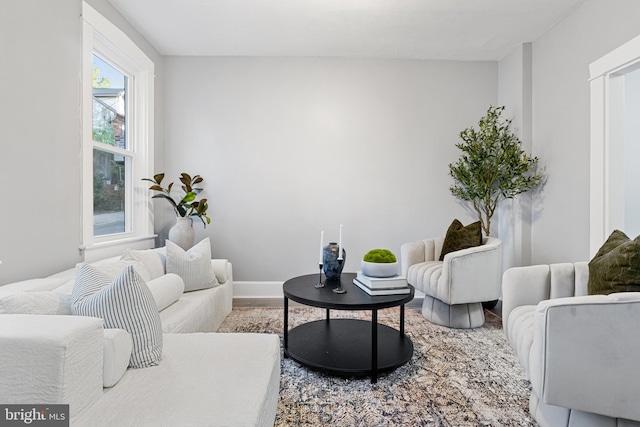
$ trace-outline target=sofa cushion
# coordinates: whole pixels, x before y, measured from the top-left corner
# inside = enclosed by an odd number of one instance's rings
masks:
[[[105,328],[122,328],[131,334],[133,342],[133,349],[129,363],[131,367],[138,368],[157,365],[162,357],[162,334],[161,323],[157,307],[150,290],[132,266],[128,265],[116,279],[112,281],[110,277],[88,264],[83,263],[78,266],[75,286],[72,293],[72,313],[77,315],[98,317],[104,319]]]
[[[183,295],[184,289],[184,282],[180,276],[172,273],[168,273],[150,281],[147,284],[152,294],[158,308],[158,311],[161,311],[178,300]]]
[[[31,279],[0,286],[0,296],[14,294],[20,292],[49,291],[61,286],[65,281],[63,278],[43,278]]]
[[[52,315],[70,315],[70,296],[52,291],[40,291],[38,292],[20,292],[0,297],[0,314],[29,314]]]
[[[606,295],[616,292],[629,292],[640,291],[640,235],[633,240],[629,239],[626,234],[619,230],[614,230],[609,237],[589,263],[589,272],[588,289],[589,295],[599,294]]]
[[[121,259],[127,261],[136,261],[142,263],[146,268],[150,274],[150,281],[159,277],[165,274],[165,267],[160,254],[158,251],[152,249],[144,250],[138,250],[126,249]]]
[[[277,409],[280,373],[281,353],[278,336],[271,334],[237,333],[194,333],[190,334],[165,334],[164,358],[160,365],[142,370],[128,370],[118,384],[103,395],[99,401],[75,419],[73,425],[99,427],[123,426],[232,426],[273,427]]]
[[[133,348],[133,342],[130,334],[126,331],[122,329],[117,329],[104,329],[103,340],[103,387],[108,388],[114,386],[122,377],[128,367]]]
[[[443,261],[446,254],[460,250],[482,245],[482,230],[480,221],[464,226],[459,220],[454,219],[447,231],[445,237],[439,260]]]
[[[174,243],[168,240],[166,242],[166,272],[178,274],[183,280],[186,292],[209,288],[213,287],[218,285],[211,262],[211,250],[209,237],[207,237],[191,248],[187,252]]]

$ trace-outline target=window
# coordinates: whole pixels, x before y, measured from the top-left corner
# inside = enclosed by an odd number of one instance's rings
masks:
[[[92,88],[92,102],[93,112],[92,116],[93,186],[93,235],[98,236],[123,233],[131,230],[131,222],[128,208],[131,204],[131,187],[127,171],[131,171],[131,165],[136,163],[135,158],[136,154],[129,146],[126,133],[127,121],[126,109],[129,76],[124,74],[94,53],[93,57]]]
[[[120,253],[124,247],[151,247],[154,238],[151,207],[148,191],[141,179],[152,175],[153,149],[153,62],[122,32],[88,5],[83,3],[84,28],[83,33],[84,48],[83,61],[84,78],[83,115],[83,242],[81,248],[87,261]]]
[[[591,103],[590,220],[590,252],[594,254],[614,229],[620,229],[633,238],[640,233],[640,170],[637,166],[637,160],[640,155],[640,127],[637,118],[640,113],[640,37],[637,37],[601,58],[590,65]]]

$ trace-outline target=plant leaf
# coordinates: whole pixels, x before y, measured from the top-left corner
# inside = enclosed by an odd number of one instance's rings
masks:
[[[189,203],[195,200],[196,196],[197,196],[196,193],[192,192],[189,192],[183,197],[182,202],[183,203]]]
[[[163,193],[161,194],[157,194],[153,196],[152,195],[152,199],[156,198],[160,198],[168,200],[173,207],[177,207],[177,206],[174,200],[170,197]]]

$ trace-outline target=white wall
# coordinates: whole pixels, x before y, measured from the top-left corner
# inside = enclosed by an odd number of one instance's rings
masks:
[[[3,197],[0,203],[0,284],[46,275],[74,266],[81,258],[78,248],[81,242],[81,165],[80,161],[81,135],[81,57],[82,41],[81,0],[60,0],[53,2],[37,0],[22,0],[18,2],[3,2],[0,17],[0,39],[2,43],[2,56],[0,70],[0,127],[2,134],[0,145],[0,181],[4,183]],[[112,9],[106,0],[92,0],[91,4],[102,12],[108,11],[119,26],[130,34],[134,33],[126,21]],[[161,57],[146,47],[147,54],[161,61]]]
[[[512,120],[511,129],[522,142],[521,148],[529,155],[532,151],[532,48],[531,43],[524,43],[500,60],[498,64],[499,87],[498,92],[498,105],[505,106],[504,117]],[[513,199],[507,199],[500,203],[497,214],[497,226],[498,234],[503,241],[503,270],[516,266],[529,265],[531,261],[531,248],[532,198],[536,198],[540,188],[524,193]]]
[[[640,2],[633,0],[617,0],[614,5],[607,0],[588,0],[572,14],[539,39],[533,43],[533,152],[547,169],[548,181],[534,209],[538,216],[532,223],[532,263],[540,263],[581,261],[589,259],[589,101],[588,65],[592,62],[640,33]]]
[[[640,121],[637,117],[640,117],[640,69],[625,75],[625,123],[624,174],[625,179],[624,192],[624,231],[629,237],[634,238],[640,234]]]
[[[337,241],[339,224],[344,224],[344,245],[347,251],[346,271],[357,271],[362,254],[373,247],[386,247],[398,254],[401,243],[443,234],[455,216],[465,224],[475,220],[449,193],[448,164],[456,160],[461,152],[453,145],[459,141],[458,132],[475,123],[497,99],[497,63],[298,58],[220,58],[166,57],[165,62],[165,172],[175,180],[181,171],[202,174],[214,224],[204,229],[197,224],[197,240],[207,235],[212,239],[214,256],[231,259],[236,281],[274,281],[317,271],[320,230],[325,230],[326,240]],[[158,227],[163,235],[170,225],[170,221]],[[158,210],[169,211],[168,206],[157,204]]]

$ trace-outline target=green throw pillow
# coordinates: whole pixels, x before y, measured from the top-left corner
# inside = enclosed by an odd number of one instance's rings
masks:
[[[589,270],[588,291],[589,295],[599,294],[606,295],[616,292],[640,292],[640,235],[633,240],[620,230],[614,230],[607,240],[589,263]]]
[[[482,230],[480,221],[464,226],[459,220],[455,219],[454,220],[447,230],[443,244],[443,246],[439,260],[442,261],[447,253],[482,245]]]

